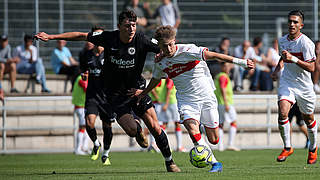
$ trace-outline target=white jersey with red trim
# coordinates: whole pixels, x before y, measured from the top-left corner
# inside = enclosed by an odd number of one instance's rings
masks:
[[[315,61],[316,58],[315,53],[315,46],[313,42],[305,35],[301,33],[298,37],[292,40],[288,39],[288,34],[279,39],[280,54],[283,50],[286,50],[290,53],[295,56],[299,59],[306,62],[310,62]],[[284,61],[284,68],[282,73],[280,77],[280,84],[287,84],[287,86],[294,88],[296,88],[302,91],[309,90],[307,91],[313,90],[313,83],[311,77],[311,73],[298,66],[297,64],[293,63],[290,61]]]
[[[176,46],[177,50],[173,57],[166,57],[159,61],[155,63],[153,72],[153,76],[155,79],[159,79],[166,76],[166,75],[173,80],[177,90],[177,101],[198,101],[207,100],[215,97],[214,93],[215,87],[208,67],[205,61],[204,62],[203,52],[209,49],[203,47],[199,47],[193,44],[177,44]]]

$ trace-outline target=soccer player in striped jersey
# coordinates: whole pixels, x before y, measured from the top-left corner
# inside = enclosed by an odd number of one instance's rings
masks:
[[[278,104],[279,114],[278,121],[280,133],[285,147],[277,158],[277,162],[284,162],[293,152],[290,134],[290,125],[288,115],[290,109],[294,103],[297,103],[308,129],[308,134],[310,142],[307,164],[312,164],[316,163],[317,157],[317,123],[314,117],[314,113],[316,98],[311,77],[311,72],[313,72],[315,68],[315,44],[305,35],[301,31],[304,25],[304,15],[302,11],[298,10],[294,10],[288,13],[288,34],[279,39],[280,52],[282,56],[275,70],[272,74],[272,78],[275,80],[279,71],[283,68],[283,70],[280,76],[278,92]]]
[[[135,95],[138,96],[138,99],[142,98],[156,86],[160,81],[160,79],[167,76],[172,79],[176,87],[177,91],[176,97],[177,97],[179,113],[181,118],[180,123],[183,123],[187,130],[195,146],[196,145],[202,145],[209,146],[201,135],[199,125],[203,125],[210,144],[218,144],[219,140],[218,128],[219,126],[219,116],[217,106],[217,100],[214,93],[215,87],[209,70],[205,62],[207,60],[212,60],[219,59],[231,63],[235,63],[247,68],[254,68],[254,64],[252,60],[247,60],[235,58],[227,55],[208,51],[208,49],[204,47],[199,47],[193,44],[175,44],[175,39],[176,33],[173,27],[169,26],[160,26],[155,33],[155,38],[158,42],[158,44],[163,53],[162,57],[156,59],[153,72],[153,76],[147,88],[142,92],[136,91]],[[211,172],[222,172],[222,163],[218,162],[213,155]]]

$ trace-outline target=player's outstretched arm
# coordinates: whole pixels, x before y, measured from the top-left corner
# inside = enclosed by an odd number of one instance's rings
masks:
[[[129,92],[128,95],[132,94],[133,95],[138,97],[138,102],[136,103],[139,103],[140,99],[147,95],[148,93],[158,85],[161,79],[158,79],[152,78],[147,87],[147,88],[142,91],[140,91],[140,92],[136,90],[133,94],[133,92]]]
[[[246,68],[253,69],[255,68],[255,64],[252,60],[248,59],[241,59],[237,58],[227,55],[219,53],[208,51],[204,51],[204,59],[207,60],[214,60],[218,59],[225,62],[237,64]]]
[[[54,34],[50,35],[44,32],[40,32],[34,36],[35,39],[44,41],[46,42],[50,40],[59,40],[76,41],[86,41],[88,33],[80,32],[70,32],[59,34]]]

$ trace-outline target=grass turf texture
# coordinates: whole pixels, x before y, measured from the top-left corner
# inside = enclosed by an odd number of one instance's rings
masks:
[[[188,153],[173,153],[174,159],[181,169],[181,173],[166,173],[163,159],[161,155],[157,153],[137,152],[111,152],[111,166],[102,166],[100,157],[97,161],[90,160],[88,156],[78,156],[71,154],[38,154],[16,155],[0,155],[0,179],[6,180],[13,179],[88,179],[131,179],[159,179],[163,180],[172,179],[179,180],[194,179],[198,180],[203,179],[205,180],[214,178],[219,179],[283,179],[320,179],[320,161],[313,165],[306,165],[307,151],[300,149],[295,151],[293,155],[288,158],[286,162],[280,163],[274,161],[281,150],[252,150],[236,152],[224,151],[226,152],[213,152],[216,156],[223,164],[223,173],[208,173],[209,167],[199,169],[192,166],[189,161],[189,157]]]

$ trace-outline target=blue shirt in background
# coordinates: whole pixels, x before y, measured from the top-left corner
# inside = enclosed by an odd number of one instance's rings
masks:
[[[60,70],[63,65],[62,62],[63,62],[69,65],[71,64],[69,58],[72,57],[70,50],[66,47],[63,47],[61,52],[58,48],[55,48],[53,52],[51,57],[51,61],[52,67],[55,73],[58,74]]]

